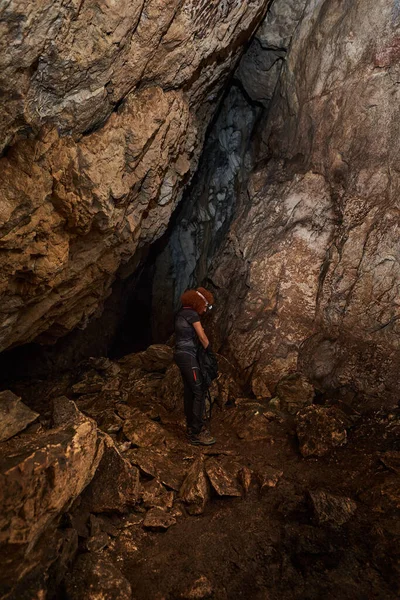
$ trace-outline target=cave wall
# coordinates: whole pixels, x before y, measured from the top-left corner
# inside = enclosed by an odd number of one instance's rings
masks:
[[[400,14],[397,4],[384,1],[365,1],[309,0],[294,38],[269,115],[260,128],[256,165],[249,178],[243,209],[232,225],[227,241],[214,261],[214,270],[210,277],[218,290],[220,342],[241,368],[247,370],[249,379],[264,384],[266,393],[273,393],[277,381],[284,372],[299,369],[304,371],[322,391],[339,389],[357,393],[362,406],[396,403],[400,368],[398,294],[400,278],[398,233],[399,229],[399,36]]]
[[[9,1],[2,9],[1,63],[0,87],[2,95],[0,145],[4,155],[0,160],[0,350],[34,340],[50,344],[78,326],[84,328],[92,317],[100,314],[117,273],[127,276],[137,263],[136,253],[162,235],[197,165],[207,126],[219,103],[225,81],[266,10],[269,0],[237,1],[128,0],[118,3],[63,1],[34,3]]]
[[[192,183],[184,193],[184,199],[169,233],[165,247],[156,260],[152,297],[153,311],[152,326],[154,340],[163,341],[170,335],[173,324],[173,314],[179,305],[179,298],[186,288],[198,285],[205,280],[207,286],[213,283],[206,281],[213,260],[226,237],[233,218],[243,202],[242,193],[245,189],[249,175],[253,169],[258,150],[258,131],[260,120],[266,118],[295,29],[303,14],[306,0],[274,0],[242,57],[230,81],[215,119],[210,125],[199,166]]]

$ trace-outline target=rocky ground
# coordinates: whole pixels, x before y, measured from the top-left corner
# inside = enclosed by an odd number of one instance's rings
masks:
[[[311,385],[298,373],[281,379],[274,399],[247,394],[238,386],[232,366],[220,356],[221,375],[211,390],[214,401],[211,428],[218,441],[212,448],[191,447],[187,442],[181,405],[181,382],[169,347],[158,345],[115,362],[105,359],[90,359],[80,370],[49,381],[22,381],[8,385],[12,391],[2,392],[0,482],[0,553],[3,566],[0,591],[2,598],[113,599],[227,599],[236,598],[275,599],[395,599],[399,595],[400,411],[363,413],[341,400],[316,396]]]

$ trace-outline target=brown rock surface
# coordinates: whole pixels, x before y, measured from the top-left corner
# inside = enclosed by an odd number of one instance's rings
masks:
[[[188,512],[193,515],[202,514],[210,497],[210,487],[204,469],[204,458],[198,457],[189,470],[180,490],[180,497],[184,502]]]
[[[276,383],[285,372],[301,369],[318,388],[325,390],[346,386],[367,396],[372,403],[389,405],[397,402],[399,360],[397,295],[400,278],[397,231],[399,226],[398,204],[399,112],[397,76],[398,10],[383,0],[350,3],[345,8],[330,0],[308,2],[284,65],[269,117],[259,128],[257,161],[242,199],[243,206],[231,228],[226,244],[214,261],[215,268],[211,278],[219,292],[217,312],[226,347],[242,369],[250,369],[254,378],[262,371],[266,387],[273,393]],[[371,22],[376,33],[371,43]]]
[[[66,579],[66,587],[67,597],[71,600],[81,600],[84,598],[88,600],[99,600],[105,598],[108,600],[132,600],[132,594],[131,586],[122,574],[120,570],[108,559],[97,554],[88,553],[79,556],[71,572]]]
[[[100,312],[119,268],[138,254],[122,275],[130,273],[138,263],[140,248],[163,234],[184,186],[195,170],[207,125],[216,108],[224,82],[240,56],[244,41],[249,38],[267,8],[268,0],[216,3],[170,0],[129,0],[118,4],[49,2],[8,4],[3,13],[0,86],[3,96],[0,138],[0,149],[10,146],[0,162],[0,187],[3,200],[0,215],[1,246],[2,250],[0,292],[2,298],[0,340],[1,349],[38,338],[52,342],[78,325],[84,327],[92,315]]]
[[[336,527],[340,527],[350,519],[357,509],[357,505],[355,501],[349,498],[335,495],[323,490],[317,490],[309,492],[316,519],[319,525],[323,525],[327,524]]]
[[[176,523],[175,517],[168,513],[164,510],[158,507],[155,507],[148,511],[145,518],[143,522],[143,527],[153,530],[160,531],[164,531]]]
[[[11,391],[7,390],[7,391],[0,392],[0,442],[5,441],[18,433],[27,427],[27,425],[36,420],[39,414],[31,410],[15,395]]]
[[[77,418],[55,429],[50,430],[37,436],[28,434],[2,443],[0,466],[0,553],[2,557],[1,586],[16,586],[20,578],[39,566],[43,573],[57,558],[57,550],[60,544],[59,534],[53,532],[59,517],[82,491],[92,478],[103,455],[103,441],[98,437],[96,423],[79,413]]]
[[[108,436],[104,436],[104,450],[103,455],[93,479],[82,494],[82,500],[92,513],[115,512],[125,512],[139,501],[141,488],[139,480],[139,473],[137,468],[133,466],[121,456],[111,440]]]

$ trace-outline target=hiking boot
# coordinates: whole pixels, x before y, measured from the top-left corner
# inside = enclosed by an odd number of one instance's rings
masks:
[[[200,433],[196,434],[191,433],[193,434],[189,437],[189,442],[193,445],[202,445],[207,446],[212,445],[216,443],[216,440],[207,429],[203,429]]]

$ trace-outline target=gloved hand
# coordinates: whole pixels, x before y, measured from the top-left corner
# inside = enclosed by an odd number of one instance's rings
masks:
[[[209,344],[205,350],[206,353],[209,354],[213,354],[212,347],[211,349],[211,344]]]

